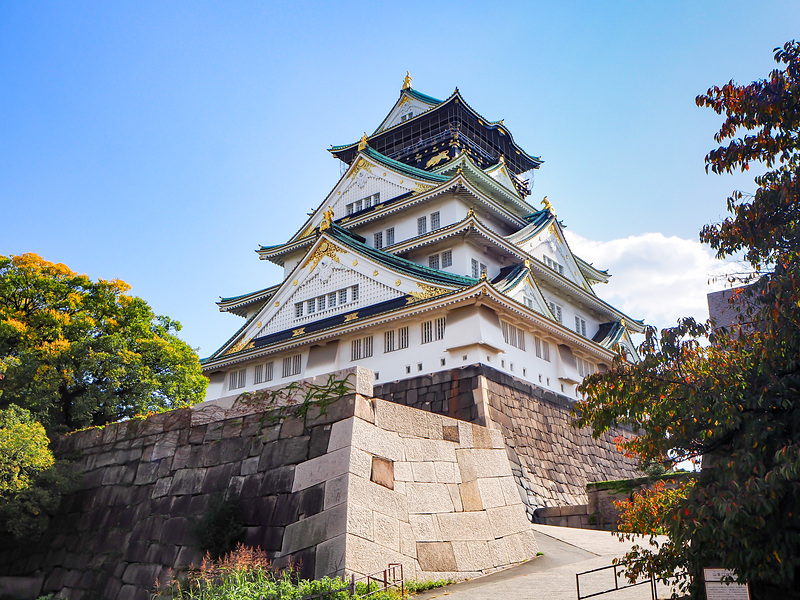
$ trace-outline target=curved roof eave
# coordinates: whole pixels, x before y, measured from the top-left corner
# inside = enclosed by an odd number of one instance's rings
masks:
[[[515,141],[512,134],[502,121],[490,121],[472,108],[463,98],[457,87],[453,94],[445,100],[431,109],[413,117],[405,122],[399,123],[391,127],[374,132],[371,136],[368,136],[367,141],[375,137],[385,134],[402,125],[406,125],[423,116],[429,116],[431,113],[441,109],[450,103],[456,101],[461,103],[487,129],[498,130],[501,135],[508,136],[510,142],[514,149],[525,157],[534,164],[533,168],[537,168],[544,162],[540,157],[536,157],[529,154],[518,145]],[[357,141],[352,143],[341,145],[332,145],[329,150],[335,157],[335,153],[350,149],[360,143]]]

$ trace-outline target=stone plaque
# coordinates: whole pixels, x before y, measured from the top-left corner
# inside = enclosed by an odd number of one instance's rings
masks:
[[[704,571],[704,577],[707,600],[750,600],[749,585],[736,582],[736,578],[733,572],[727,569],[713,568],[706,568]],[[722,582],[723,577],[728,577],[733,578],[732,582]]]

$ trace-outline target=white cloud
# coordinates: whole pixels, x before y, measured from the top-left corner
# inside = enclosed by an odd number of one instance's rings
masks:
[[[708,318],[707,293],[726,288],[723,274],[731,271],[731,264],[717,260],[710,249],[698,241],[683,239],[675,236],[667,237],[660,233],[650,233],[602,242],[589,240],[566,230],[567,239],[573,252],[599,269],[607,269],[612,276],[608,284],[598,284],[593,288],[602,299],[636,319],[644,319],[646,323],[660,328],[673,326],[680,317],[691,316],[702,322]]]

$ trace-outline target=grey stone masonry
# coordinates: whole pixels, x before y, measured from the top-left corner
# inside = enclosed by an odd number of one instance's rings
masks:
[[[584,505],[588,502],[586,491],[587,483],[641,476],[633,462],[617,451],[613,438],[619,434],[631,435],[629,430],[611,431],[594,440],[589,429],[576,430],[571,424],[574,419],[570,412],[575,401],[552,391],[526,383],[485,365],[473,365],[453,370],[375,386],[374,395],[393,402],[477,423],[502,432],[514,476],[532,522],[536,508]]]
[[[279,410],[249,398],[164,413],[74,433],[53,441],[56,455],[76,457],[84,478],[78,490],[65,498],[46,538],[34,548],[0,548],[0,576],[41,576],[43,594],[55,592],[57,598],[96,598],[146,600],[155,582],[173,571],[198,566],[203,558],[192,529],[216,496],[235,501],[244,523],[244,544],[265,550],[277,568],[293,563],[299,565],[301,577],[371,573],[385,568],[389,562],[403,562],[407,577],[472,577],[530,559],[538,549],[512,474],[502,434],[479,425],[369,397],[372,375],[361,368],[335,373],[335,379],[351,378],[350,392],[321,410],[313,406],[301,419],[296,412]]]

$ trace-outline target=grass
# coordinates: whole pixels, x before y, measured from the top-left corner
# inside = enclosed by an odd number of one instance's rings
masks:
[[[169,581],[157,584],[151,596],[152,600],[299,600],[308,595],[337,590],[329,596],[330,600],[354,600],[370,593],[369,600],[402,600],[400,588],[378,591],[379,585],[373,582],[368,588],[366,583],[356,582],[356,594],[352,595],[346,590],[348,582],[338,578],[323,578],[319,580],[301,580],[296,577],[296,568],[290,567],[278,572],[273,569],[264,552],[240,545],[235,550],[216,561],[207,556],[199,569],[179,578],[171,575]],[[405,583],[405,598],[415,593],[449,584],[453,580],[422,581],[409,581]]]

